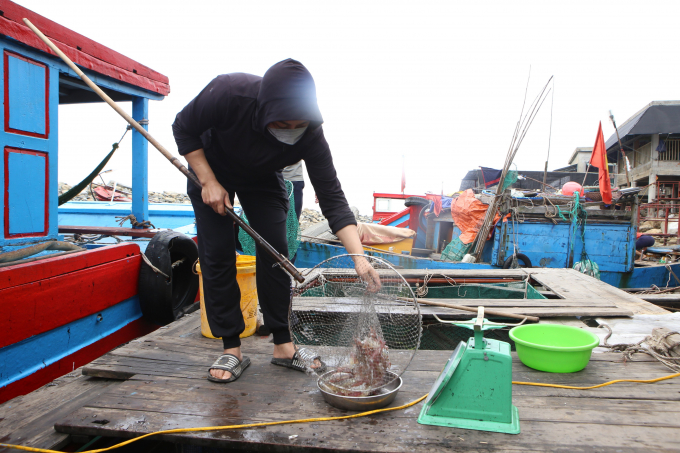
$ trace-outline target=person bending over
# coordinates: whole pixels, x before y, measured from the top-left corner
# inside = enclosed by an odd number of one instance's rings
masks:
[[[215,78],[177,115],[172,127],[179,153],[184,156],[202,184],[202,190],[188,182],[187,190],[195,212],[206,314],[212,334],[223,339],[224,354],[210,367],[208,379],[217,382],[230,382],[238,379],[250,363],[249,357],[242,356],[239,337],[245,327],[240,307],[240,292],[236,279],[236,259],[232,220],[226,216],[225,206],[231,208],[236,194],[253,228],[280,253],[287,254],[286,221],[289,204],[281,170],[304,159],[323,214],[349,253],[364,254],[353,217],[336,174],[329,146],[324,137],[322,126],[323,120],[317,104],[315,84],[310,72],[298,60],[286,59],[270,67],[263,77],[242,73],[223,74]],[[303,371],[289,333],[288,318],[291,290],[291,279],[262,248],[257,246],[256,279],[259,300],[265,323],[273,333],[274,346],[272,363]],[[363,257],[354,257],[356,271],[369,286],[380,286],[378,274]],[[321,360],[314,360],[315,367],[323,366]]]

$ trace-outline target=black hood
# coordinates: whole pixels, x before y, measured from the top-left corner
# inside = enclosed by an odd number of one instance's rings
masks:
[[[304,65],[294,59],[285,59],[269,68],[262,79],[257,99],[257,109],[255,113],[253,126],[258,132],[266,133],[266,126],[275,121],[304,120],[310,121],[310,128],[318,127],[323,121],[317,102],[315,84],[311,74]]]

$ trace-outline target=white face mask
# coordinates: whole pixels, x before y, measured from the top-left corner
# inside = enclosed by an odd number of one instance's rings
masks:
[[[302,128],[292,129],[280,129],[268,128],[271,134],[279,141],[285,144],[293,145],[302,138],[308,126]]]

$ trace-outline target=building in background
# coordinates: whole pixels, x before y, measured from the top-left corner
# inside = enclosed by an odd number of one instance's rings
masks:
[[[560,172],[574,172],[585,173],[587,169],[589,163],[593,148],[591,147],[577,147],[572,154],[569,160],[567,167],[560,168],[553,170]]]
[[[618,127],[624,153],[630,165],[629,175],[631,186],[650,186],[647,192],[650,203],[661,199],[679,201],[678,185],[680,181],[680,101],[653,101],[624,122]],[[626,187],[628,183],[624,164],[616,134],[613,134],[606,142],[609,163],[616,163],[616,176],[614,184],[619,187]]]

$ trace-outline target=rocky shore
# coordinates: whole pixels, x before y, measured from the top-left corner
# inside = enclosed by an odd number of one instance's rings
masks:
[[[149,192],[149,201],[153,203],[179,203],[188,204],[190,201],[187,195],[183,193],[171,192],[167,190],[162,192]],[[302,212],[300,219],[300,231],[304,231],[308,227],[324,221],[325,218],[319,211],[305,208]],[[89,187],[72,199],[72,201],[95,201],[90,192]],[[59,196],[72,188],[72,186],[63,182],[59,182]],[[117,190],[130,196],[131,192],[130,187],[117,185]],[[357,221],[367,223],[371,222],[371,216],[356,215]],[[112,182],[108,183],[113,186]]]
[[[176,203],[189,204],[190,202],[189,198],[186,194],[167,191],[161,192],[149,192],[148,197],[149,201],[153,203]],[[88,187],[70,201],[95,201]],[[72,186],[66,183],[59,182],[59,196],[72,188]],[[117,186],[116,190],[128,196],[132,195],[129,187],[125,186]],[[111,182],[111,188],[113,185]]]

